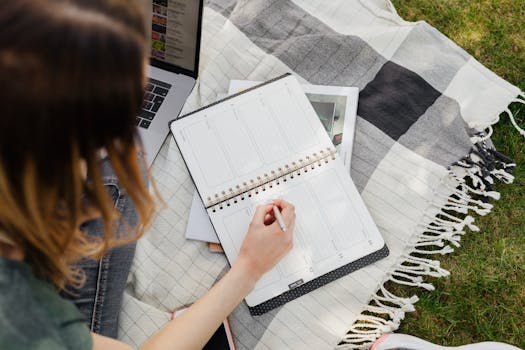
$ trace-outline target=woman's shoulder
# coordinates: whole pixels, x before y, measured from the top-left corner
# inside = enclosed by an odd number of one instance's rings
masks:
[[[0,257],[0,348],[19,349],[92,349],[91,335],[83,317],[73,304],[61,298],[58,293],[52,285],[35,277],[27,264],[23,262],[10,260]]]

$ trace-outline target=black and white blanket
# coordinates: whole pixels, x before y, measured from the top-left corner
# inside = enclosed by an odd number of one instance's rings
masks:
[[[243,303],[230,317],[237,349],[295,349],[366,348],[383,333],[396,330],[407,311],[413,311],[417,297],[401,298],[387,290],[385,282],[393,282],[432,290],[433,286],[425,281],[425,277],[449,275],[432,255],[449,253],[456,249],[466,229],[477,230],[472,214],[485,215],[493,208],[488,199],[498,199],[500,195],[491,188],[495,179],[512,182],[512,161],[494,150],[489,137],[500,113],[505,111],[512,118],[508,105],[513,101],[524,103],[525,97],[520,90],[497,76],[427,23],[403,21],[388,0],[207,0],[204,13],[200,78],[182,113],[215,101],[218,95],[227,91],[230,79],[266,80],[290,71],[302,81],[314,84],[358,86],[360,93],[351,175],[391,251],[389,258],[355,272],[259,317],[252,317]],[[148,234],[139,244],[121,317],[120,338],[136,347],[171,318],[171,310],[194,301],[205,293],[228,267],[224,256],[209,253],[206,245],[183,239],[194,188],[174,142],[169,136],[153,167],[153,174],[167,204],[158,214]]]

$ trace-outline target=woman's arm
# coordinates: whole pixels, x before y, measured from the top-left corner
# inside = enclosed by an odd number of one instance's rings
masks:
[[[256,282],[263,274],[271,269],[292,247],[295,218],[295,211],[293,205],[281,200],[275,200],[274,204],[280,207],[283,218],[287,227],[286,233],[282,231],[273,215],[272,205],[258,206],[243,243],[237,259],[228,273],[199,300],[190,307],[181,315],[171,321],[143,345],[142,350],[179,349],[202,349],[206,343],[223,321],[254,287]],[[110,344],[103,341],[95,341],[95,350],[110,349]]]
[[[104,336],[97,334],[92,332],[93,346],[93,350],[133,350],[132,347],[120,341]]]

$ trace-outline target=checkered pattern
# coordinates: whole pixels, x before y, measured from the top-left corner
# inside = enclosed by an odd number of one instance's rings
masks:
[[[360,94],[351,175],[391,251],[390,257],[335,281],[262,316],[251,317],[244,302],[231,315],[230,322],[238,349],[302,349],[365,348],[383,333],[397,328],[405,312],[412,310],[417,297],[399,299],[385,288],[384,283],[389,281],[432,289],[423,277],[448,275],[437,262],[420,254],[443,254],[453,251],[466,227],[475,230],[470,212],[487,214],[492,205],[471,198],[473,189],[487,197],[498,197],[490,188],[493,177],[511,181],[509,161],[499,156],[484,143],[473,144],[471,136],[495,122],[498,116],[521,91],[491,72],[436,30],[424,22],[409,23],[401,19],[389,1],[331,0],[208,0],[205,7],[199,81],[183,109],[183,114],[215,101],[218,94],[227,92],[230,79],[267,80],[287,72],[295,73],[300,81],[315,84],[359,86]],[[171,311],[196,300],[206,292],[229,267],[224,256],[208,252],[206,244],[183,239],[194,187],[174,142],[169,136],[151,170],[167,206],[160,209],[146,236],[139,243],[120,321],[120,338],[136,347],[169,320]],[[462,183],[464,177],[470,177],[475,190]],[[379,319],[371,314],[388,315]]]

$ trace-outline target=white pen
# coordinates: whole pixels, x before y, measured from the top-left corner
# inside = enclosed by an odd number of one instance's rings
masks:
[[[284,222],[283,218],[277,206],[275,205],[273,205],[273,211],[276,219],[279,225],[283,232],[286,232],[287,227],[286,226]]]

